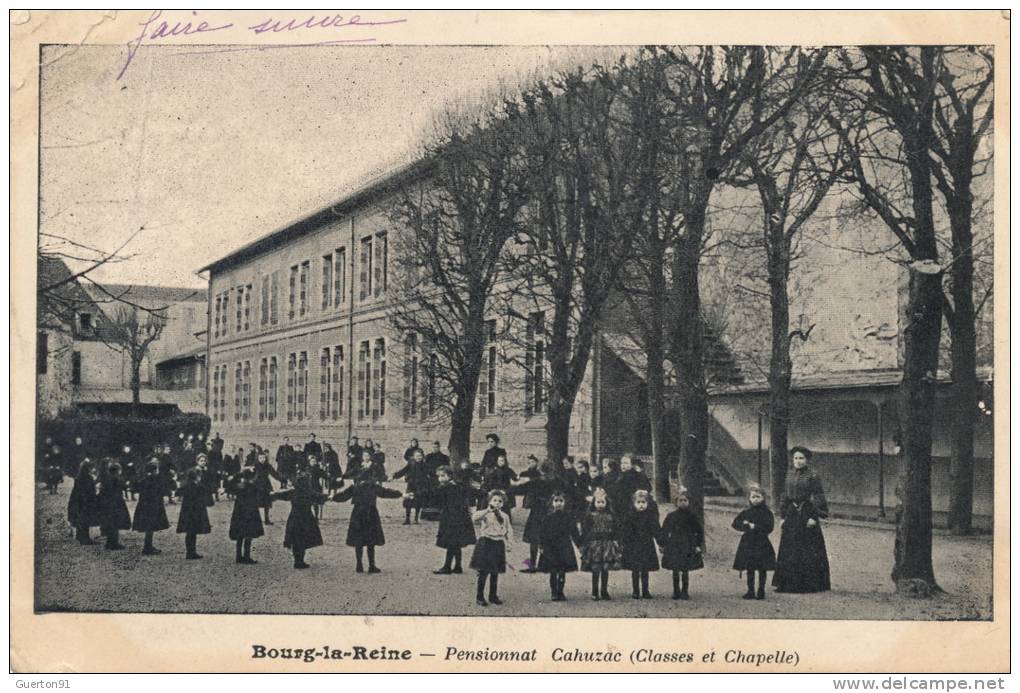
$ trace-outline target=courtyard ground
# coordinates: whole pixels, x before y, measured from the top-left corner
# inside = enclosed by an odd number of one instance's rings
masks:
[[[990,619],[992,610],[992,539],[987,536],[965,538],[937,535],[934,541],[935,574],[946,594],[926,601],[896,596],[889,578],[894,535],[889,529],[852,523],[825,523],[833,591],[812,595],[769,594],[765,601],[743,601],[744,581],[730,568],[739,535],[728,527],[735,512],[717,509],[706,510],[707,542],[706,569],[692,574],[691,601],[672,601],[670,574],[664,570],[651,575],[652,600],[631,600],[629,572],[613,573],[610,580],[611,602],[589,600],[590,575],[575,572],[567,576],[566,602],[550,602],[546,576],[519,572],[528,547],[517,542],[510,555],[517,567],[499,580],[504,606],[481,608],[474,603],[475,574],[466,568],[472,548],[465,549],[465,575],[436,576],[431,571],[441,565],[444,552],[434,546],[436,522],[404,526],[400,500],[378,502],[388,543],[377,549],[381,575],[355,574],[353,552],[344,543],[350,504],[327,503],[321,525],[326,545],[309,551],[310,570],[293,570],[291,555],[282,545],[289,503],[275,503],[266,536],[254,542],[255,566],[234,563],[234,547],[227,535],[232,502],[222,499],[209,511],[214,533],[198,538],[202,560],[184,561],[183,537],[171,529],[157,534],[156,544],[164,553],[151,557],[141,556],[141,534],[122,532],[127,551],[111,552],[100,546],[78,546],[65,519],[70,483],[65,483],[57,496],[37,490],[35,598],[36,611],[410,615],[734,618],[909,620]],[[526,511],[516,509],[512,518],[519,538]],[[166,506],[173,528],[180,505]],[[778,546],[778,531],[771,537]]]

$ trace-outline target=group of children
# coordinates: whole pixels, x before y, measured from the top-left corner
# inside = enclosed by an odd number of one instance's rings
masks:
[[[690,508],[686,490],[680,489],[676,508],[661,522],[649,481],[626,455],[617,467],[608,460],[592,475],[586,462],[566,460],[559,466],[530,457],[527,468],[518,475],[508,464],[506,451],[498,447],[498,437],[492,436],[481,465],[450,465],[437,446],[428,459],[414,440],[405,454],[406,465],[393,476],[406,481],[405,493],[381,485],[388,479],[381,462],[370,449],[348,450],[348,469],[339,480],[321,472],[316,454],[309,456],[308,464],[294,464],[283,479],[260,448],[244,460],[242,469],[222,480],[224,490],[233,500],[229,529],[237,564],[253,564],[252,541],[264,535],[272,500],[290,502],[283,545],[292,551],[295,569],[307,568],[306,551],[324,544],[318,522],[322,505],[328,501],[352,503],[345,543],[355,550],[356,572],[379,572],[375,550],[386,542],[377,506],[378,499],[404,499],[405,524],[417,523],[423,506],[438,510],[437,546],[445,551],[445,561],[435,574],[462,574],[462,551],[474,544],[469,566],[478,573],[476,598],[478,605],[499,604],[498,576],[506,572],[514,534],[510,513],[520,495],[529,513],[521,539],[530,546],[523,573],[548,573],[551,600],[564,601],[566,574],[580,569],[591,574],[591,599],[610,600],[609,572],[630,570],[633,599],[650,599],[649,573],[664,568],[673,572],[673,599],[690,599],[690,573],[703,568],[704,529]],[[138,479],[129,485],[118,462],[108,459],[97,465],[86,459],[80,466],[68,506],[68,517],[81,544],[93,544],[88,528],[99,525],[108,549],[120,550],[119,531],[131,529],[144,534],[143,555],[160,554],[153,541],[155,533],[170,528],[164,504],[168,485],[158,456],[151,456]],[[753,487],[748,494],[749,506],[734,519],[732,527],[742,534],[733,568],[747,573],[747,599],[765,598],[766,571],[775,570],[776,556],[769,537],[775,524],[761,488]],[[209,469],[207,455],[199,453],[171,494],[182,502],[175,531],[185,535],[185,558],[198,560],[197,536],[211,533],[208,511],[218,497],[222,475]],[[125,501],[129,492],[139,494],[133,518]],[[270,478],[291,481],[291,487],[274,491]]]

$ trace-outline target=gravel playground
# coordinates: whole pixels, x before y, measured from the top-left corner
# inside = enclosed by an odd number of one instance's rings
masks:
[[[833,591],[816,595],[769,594],[765,601],[743,601],[744,580],[730,567],[739,536],[728,527],[735,513],[711,509],[706,511],[707,552],[705,569],[691,574],[691,601],[672,601],[670,573],[662,570],[651,575],[652,600],[631,600],[629,572],[614,572],[609,580],[613,601],[591,601],[589,573],[571,573],[567,575],[566,602],[550,602],[546,575],[519,572],[528,547],[516,541],[509,555],[516,568],[499,579],[503,606],[478,607],[475,603],[475,574],[467,568],[472,547],[464,550],[464,575],[433,576],[445,553],[434,546],[436,522],[404,526],[400,500],[378,502],[387,544],[376,549],[381,575],[355,574],[353,550],[344,544],[350,504],[326,503],[321,525],[325,546],[308,551],[309,570],[293,570],[291,553],[282,546],[289,503],[275,503],[266,535],[254,542],[255,566],[234,563],[234,546],[227,536],[232,501],[222,498],[209,512],[214,533],[198,538],[202,560],[184,561],[184,538],[171,529],[155,535],[162,556],[141,556],[142,538],[138,533],[121,532],[126,551],[110,552],[101,546],[78,546],[65,520],[70,480],[53,497],[40,488],[36,495],[35,599],[36,611],[400,615],[577,617],[728,618],[900,620],[991,619],[992,538],[935,536],[935,574],[946,594],[924,601],[896,596],[890,578],[894,533],[888,529],[828,522],[825,526]],[[527,512],[517,508],[512,516],[518,539]],[[172,529],[176,526],[179,504],[166,506]],[[778,548],[779,530],[771,536]]]

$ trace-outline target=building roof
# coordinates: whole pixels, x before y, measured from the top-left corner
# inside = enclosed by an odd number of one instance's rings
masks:
[[[103,288],[109,293],[149,309],[155,309],[179,303],[188,302],[207,303],[206,288],[197,288],[126,284],[118,284],[102,283]]]
[[[172,355],[156,363],[156,368],[171,365],[177,362],[182,362],[190,360],[200,360],[205,358],[207,349],[206,345],[202,344],[184,352]]]
[[[340,217],[379,199],[403,186],[421,179],[430,171],[434,163],[430,160],[420,160],[392,170],[357,187],[351,192],[325,207],[297,219],[269,233],[258,238],[201,268],[197,272],[219,272],[308,234]]]
[[[899,386],[902,381],[902,371],[898,369],[880,369],[876,370],[852,370],[793,376],[791,386],[792,391],[797,392],[870,388],[890,388]],[[715,396],[750,394],[766,394],[770,391],[766,381],[756,381],[717,388],[710,393]],[[977,368],[979,382],[992,382],[994,374],[992,367]],[[952,382],[950,374],[945,371],[938,371],[936,380],[941,384]]]

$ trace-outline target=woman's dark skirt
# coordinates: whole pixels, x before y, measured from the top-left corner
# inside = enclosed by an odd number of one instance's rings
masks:
[[[474,549],[470,563],[470,568],[480,572],[497,573],[506,573],[506,547],[504,542],[483,537],[478,540]]]
[[[807,518],[795,515],[786,519],[782,529],[780,544],[773,581],[773,585],[778,592],[801,593],[810,593],[831,590],[829,566],[824,538],[820,524],[810,528],[806,524]]]

